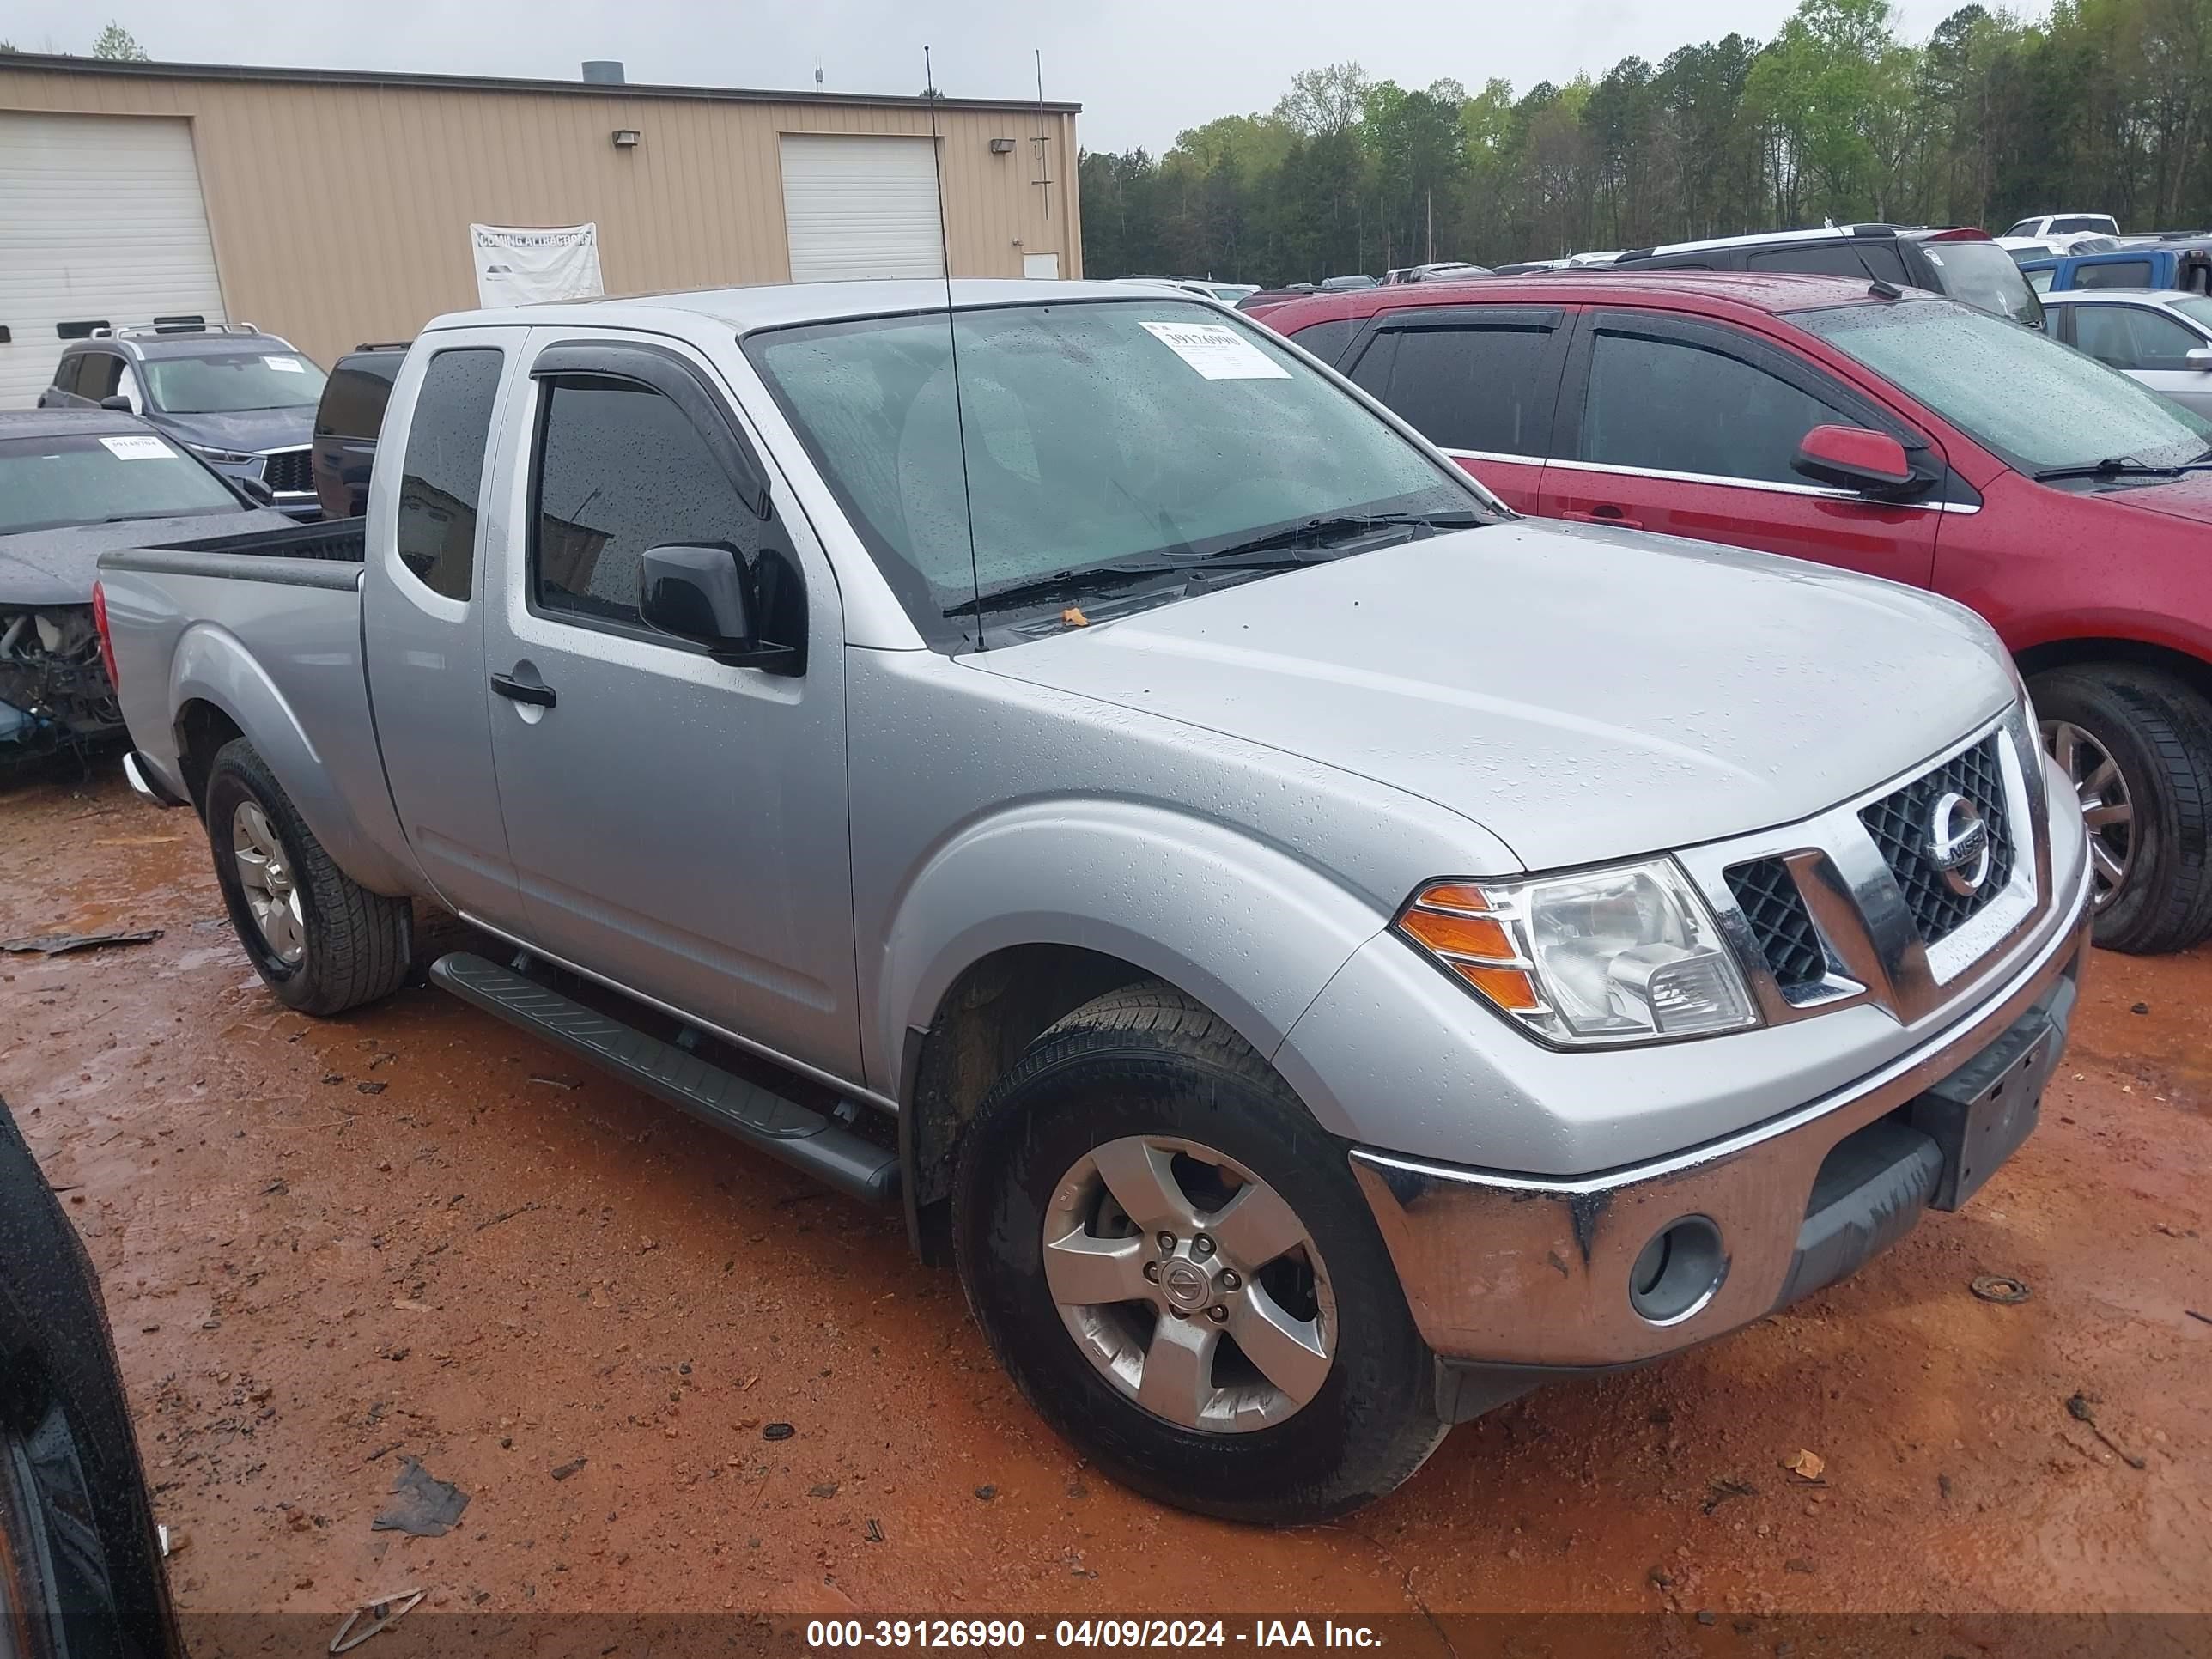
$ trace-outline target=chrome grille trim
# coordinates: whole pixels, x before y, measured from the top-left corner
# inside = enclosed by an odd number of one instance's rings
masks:
[[[1768,1024],[1783,1024],[1861,1003],[1874,1003],[1911,1024],[1966,992],[2051,908],[2051,841],[2040,748],[2019,704],[1899,775],[1808,819],[1745,837],[1680,851],[1675,858],[1701,890],[1733,949]],[[2008,880],[1961,925],[1933,942],[1924,939],[1895,873],[1861,815],[1994,738],[2013,852]],[[1736,890],[1746,867],[1769,860],[1785,866],[1826,957],[1826,975],[1785,984],[1778,979]]]

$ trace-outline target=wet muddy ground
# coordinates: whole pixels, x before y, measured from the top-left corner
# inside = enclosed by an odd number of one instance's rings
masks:
[[[433,1587],[439,1605],[500,1611],[1225,1611],[2212,1609],[2212,949],[2155,962],[2100,956],[2039,1133],[1963,1213],[1936,1217],[1855,1279],[1741,1333],[1641,1372],[1544,1390],[1457,1431],[1406,1489],[1340,1524],[1269,1535],[1169,1512],[1108,1484],[1035,1419],[994,1365],[951,1279],[911,1262],[899,1222],[825,1191],[426,988],[334,1023],[291,1015],[265,994],[229,933],[197,823],[141,806],[118,783],[63,781],[0,790],[0,936],[158,927],[156,943],[59,957],[0,957],[0,1086],[98,1262],[159,1514],[184,1543],[170,1567],[185,1611],[334,1611],[405,1583]],[[371,1530],[409,1458],[470,1494],[460,1524],[440,1539]],[[2033,1290],[2019,1306],[1977,1301],[1971,1279],[2015,1274]],[[1825,1463],[1817,1485],[1784,1469],[1804,1449]],[[2081,1392],[2110,1444],[2066,1408]]]

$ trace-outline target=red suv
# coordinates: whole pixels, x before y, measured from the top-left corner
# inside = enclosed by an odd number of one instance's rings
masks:
[[[2179,949],[2212,935],[2212,424],[2040,333],[1937,296],[1854,277],[1687,272],[1638,276],[1604,272],[1386,288],[1289,302],[1261,319],[1331,364],[1443,448],[1509,505],[1527,514],[1741,545],[1843,567],[1929,589],[1971,606],[1997,629],[2028,679],[2047,744],[2079,790],[2097,867],[2098,942],[2140,953]],[[1757,619],[1717,617],[1711,638],[1683,642],[1688,650],[1725,650],[1728,632]],[[1851,717],[1844,683],[1836,717]]]

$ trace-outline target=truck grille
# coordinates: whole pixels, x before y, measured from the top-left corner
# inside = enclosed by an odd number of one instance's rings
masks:
[[[1895,878],[1923,943],[1933,944],[1960,927],[2004,891],[2011,878],[2015,851],[2007,817],[2003,776],[1998,755],[1999,734],[1992,734],[1905,787],[1859,811],[1860,820]],[[1934,806],[1944,794],[1955,791],[1969,800],[1981,815],[1990,839],[1990,862],[1986,878],[1972,895],[1954,892],[1925,851]]]
[[[1826,980],[1830,969],[1829,958],[1797,885],[1784,859],[1765,858],[1729,868],[1724,876],[1749,925],[1758,945],[1784,998],[1792,1000]]]
[[[264,480],[271,490],[280,494],[311,493],[313,488],[311,453],[307,447],[272,452],[265,456],[263,473]]]

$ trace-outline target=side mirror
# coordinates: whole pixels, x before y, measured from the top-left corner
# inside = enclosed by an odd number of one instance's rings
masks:
[[[100,399],[99,407],[103,410],[125,412],[133,412],[131,401],[128,397],[119,394],[112,394]]]
[[[1881,497],[1899,497],[1921,493],[1930,482],[1916,474],[1905,447],[1892,435],[1866,428],[1831,424],[1816,427],[1807,433],[1792,463],[1793,470],[1816,481]]]
[[[732,665],[755,667],[771,673],[795,675],[803,672],[803,652],[798,645],[770,642],[758,636],[763,617],[761,573],[747,568],[734,548],[725,544],[664,544],[647,549],[641,559],[640,605],[642,621],[668,634],[704,646],[715,660]],[[796,580],[776,552],[763,550],[760,566],[775,573],[772,580]]]
[[[2197,347],[2189,350],[2185,354],[2184,362],[2187,368],[2200,372],[2212,372],[2212,347]]]
[[[276,505],[275,493],[263,478],[248,476],[238,476],[229,478],[239,494],[251,507],[272,507]]]

